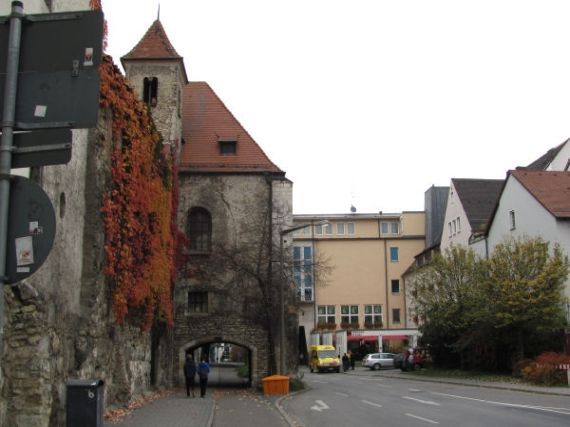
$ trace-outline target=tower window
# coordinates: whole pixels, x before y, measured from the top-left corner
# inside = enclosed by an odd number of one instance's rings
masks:
[[[210,213],[206,210],[200,207],[196,207],[191,209],[188,215],[188,223],[187,227],[189,243],[189,248],[191,252],[209,252],[211,247],[211,243],[212,225]]]
[[[158,79],[155,77],[145,77],[143,81],[143,100],[146,104],[152,106],[150,107],[154,107],[157,105],[158,87]]]

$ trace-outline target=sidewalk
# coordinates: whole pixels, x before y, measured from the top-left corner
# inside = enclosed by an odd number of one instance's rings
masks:
[[[133,411],[118,422],[105,421],[104,427],[209,427],[213,425],[219,426],[248,427],[255,421],[255,425],[277,427],[286,427],[290,425],[281,414],[276,405],[277,398],[263,396],[262,394],[249,389],[226,389],[210,388],[205,398],[187,398],[184,391],[153,401]]]

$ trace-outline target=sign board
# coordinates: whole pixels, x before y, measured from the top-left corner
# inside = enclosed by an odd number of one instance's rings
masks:
[[[103,16],[102,11],[83,11],[75,12],[33,15],[26,15],[22,21],[22,27],[16,108],[16,128],[23,129],[51,128],[60,127],[87,128],[95,126],[99,107],[99,76],[98,67],[102,58]],[[7,52],[9,37],[9,19],[2,17],[0,27],[0,52]],[[4,99],[7,57],[4,53],[0,55],[0,99]],[[3,114],[3,104],[0,102],[0,118]]]
[[[12,168],[23,168],[35,166],[42,166],[68,163],[71,159],[72,137],[72,133],[70,129],[47,129],[30,132],[14,133],[13,140],[14,149],[12,155]]]
[[[42,188],[27,178],[16,176],[11,176],[8,227],[8,238],[6,268],[6,277],[5,284],[12,284],[22,280],[34,273],[43,263],[49,254],[55,237],[55,213],[52,203]]]

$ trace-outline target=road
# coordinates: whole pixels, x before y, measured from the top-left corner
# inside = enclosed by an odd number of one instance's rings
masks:
[[[373,373],[366,375],[305,373],[304,380],[312,389],[283,400],[282,405],[284,409],[298,426],[309,427],[358,426],[360,427],[381,425],[393,427],[428,426],[499,426],[503,427],[540,426],[570,426],[570,398],[566,396],[545,395],[522,392],[417,381],[393,378],[384,378]]]

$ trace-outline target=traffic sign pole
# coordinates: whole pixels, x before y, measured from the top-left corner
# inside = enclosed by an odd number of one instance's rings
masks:
[[[4,321],[4,284],[6,280],[6,274],[9,202],[10,196],[10,173],[11,167],[15,118],[18,71],[23,13],[24,9],[22,1],[13,1],[11,13],[7,60],[2,123],[2,135],[0,145],[0,358],[3,353]]]

